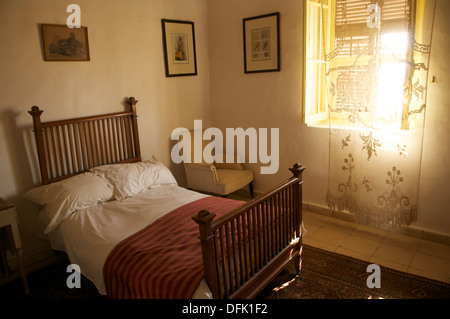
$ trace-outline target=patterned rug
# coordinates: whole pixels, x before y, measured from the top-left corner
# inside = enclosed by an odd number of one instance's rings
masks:
[[[381,267],[380,278],[381,288],[367,288],[367,279],[373,272],[367,272],[368,262],[363,261],[304,245],[303,247],[302,268],[299,276],[295,275],[294,267],[292,263],[276,277],[274,281],[259,294],[257,299],[366,299],[373,298],[396,299],[450,299],[450,284],[432,280],[383,267]],[[31,291],[30,295],[24,295],[21,279],[0,286],[0,298],[33,299],[105,299],[105,297],[98,294],[94,285],[84,277],[81,278],[81,288],[67,288],[66,281],[69,275],[66,271],[68,260],[63,261],[29,274],[28,279]]]
[[[370,263],[320,249],[303,244],[302,265],[300,275],[296,276],[292,263],[276,277],[276,279],[261,292],[258,298],[269,299],[389,299],[450,299],[450,284],[398,271],[380,266],[380,288],[369,288],[367,282],[374,283],[371,276],[376,273],[371,269],[367,270]]]

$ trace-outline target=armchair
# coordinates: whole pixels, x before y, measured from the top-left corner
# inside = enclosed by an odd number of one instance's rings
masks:
[[[251,197],[253,197],[253,171],[244,169],[242,163],[215,163],[209,164],[202,159],[202,163],[194,163],[192,154],[191,164],[184,162],[184,166],[186,174],[187,184],[188,188],[201,191],[209,192],[225,196],[248,185]],[[193,129],[190,131],[192,151],[193,149]],[[209,141],[202,141],[202,151]]]

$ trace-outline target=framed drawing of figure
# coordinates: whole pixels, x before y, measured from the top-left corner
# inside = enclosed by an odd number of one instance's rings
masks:
[[[197,75],[195,39],[194,23],[189,21],[185,21],[162,19],[162,24],[163,44],[165,63],[165,71],[167,77]]]

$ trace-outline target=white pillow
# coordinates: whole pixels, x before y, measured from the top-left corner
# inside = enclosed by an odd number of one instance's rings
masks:
[[[37,204],[45,207],[45,213],[50,221],[44,232],[46,234],[53,230],[70,214],[79,210],[90,207],[109,200],[113,199],[113,193],[112,188],[102,176],[88,172],[71,177],[61,181],[50,184],[37,187],[32,189],[24,194],[24,197]]]
[[[140,193],[149,188],[161,185],[174,184],[178,184],[170,171],[170,170],[154,157],[151,158],[153,159],[134,163],[114,164],[101,166],[91,169],[91,172],[99,174],[103,174],[106,179],[113,185],[113,189],[114,197],[118,200],[122,200]]]
[[[114,164],[101,166],[91,169],[91,172],[103,174],[108,181],[113,185],[113,191],[114,197],[118,200],[122,200],[132,196],[141,192],[152,185],[156,179],[155,165],[146,166],[140,162],[136,163]]]
[[[155,181],[151,187],[157,187],[163,185],[178,185],[176,179],[168,168],[154,156],[152,156],[152,159],[143,162],[146,163],[151,163],[158,167],[157,172],[157,177]]]

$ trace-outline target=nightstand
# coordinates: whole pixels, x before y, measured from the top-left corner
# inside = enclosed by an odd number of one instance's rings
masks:
[[[17,258],[18,264],[26,294],[30,293],[26,274],[23,261],[23,256],[22,245],[19,232],[18,225],[18,220],[15,207],[13,204],[1,198],[0,199],[0,234],[3,234],[0,237],[0,248],[9,248],[13,254],[15,250]],[[2,251],[2,259],[6,264],[6,253],[5,249],[1,249]],[[6,242],[2,239],[5,237],[7,238]],[[5,272],[7,272],[7,263],[6,266]]]

